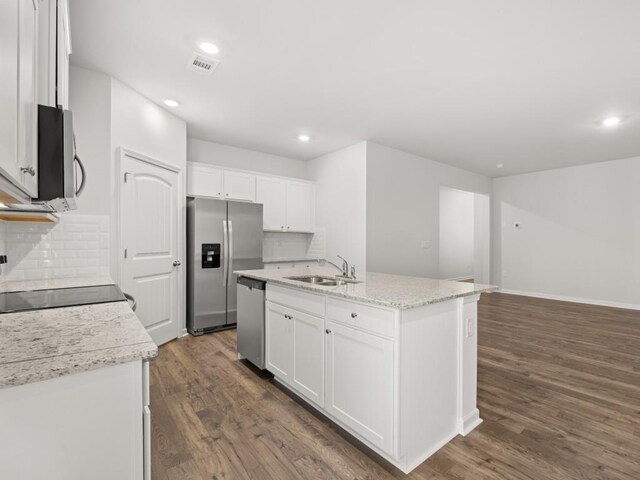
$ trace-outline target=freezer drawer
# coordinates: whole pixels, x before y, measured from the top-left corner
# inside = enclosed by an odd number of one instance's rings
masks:
[[[237,281],[237,347],[239,356],[246,359],[261,369],[265,369],[265,283],[244,277],[239,277]]]

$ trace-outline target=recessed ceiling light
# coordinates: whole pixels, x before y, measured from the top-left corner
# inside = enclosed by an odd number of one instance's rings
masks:
[[[298,140],[302,142],[306,142],[310,141],[311,137],[307,134],[301,134],[297,136]]]
[[[504,167],[504,164],[502,163],[500,163],[495,166],[500,169]]]
[[[181,104],[177,101],[172,99],[166,99],[162,102],[167,106],[172,107],[177,107]]]
[[[219,48],[215,45],[209,42],[204,42],[199,45],[199,48],[204,52],[210,54],[215,54],[219,53]]]
[[[610,128],[618,126],[622,121],[622,118],[618,116],[612,116],[606,118],[602,120],[601,124],[605,127]]]

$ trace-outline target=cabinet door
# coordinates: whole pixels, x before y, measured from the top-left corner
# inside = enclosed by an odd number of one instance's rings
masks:
[[[29,194],[34,197],[38,196],[37,181],[37,67],[37,2],[33,0],[20,0],[19,47],[19,76],[18,97],[19,101],[18,114],[18,160],[21,172],[20,183]]]
[[[291,382],[293,344],[292,337],[293,333],[292,324],[293,318],[288,309],[279,306],[270,302],[266,302],[266,368],[273,374],[281,380],[288,384],[292,383]]]
[[[270,231],[284,231],[286,226],[286,180],[269,177],[257,177],[256,194],[256,202],[263,204],[263,229]]]
[[[352,328],[328,321],[327,326],[326,356],[327,360],[326,409],[329,413],[386,453],[393,454],[394,380],[394,345],[392,341]]]
[[[0,57],[1,61],[0,68],[0,168],[4,176],[16,183],[20,182],[20,166],[18,162],[18,51],[19,39],[18,35],[19,17],[19,7],[21,0],[3,0],[0,4]]]
[[[322,407],[324,403],[324,356],[325,352],[324,341],[325,334],[324,329],[324,319],[292,310],[293,322],[293,362],[292,385],[298,392],[311,401]]]
[[[286,230],[297,232],[314,232],[313,211],[313,185],[306,183],[288,181],[286,191]]]
[[[224,170],[224,199],[237,200],[255,202],[255,194],[256,176],[254,175],[242,172],[228,171]]]
[[[191,196],[218,198],[222,198],[222,183],[223,181],[222,170],[204,165],[188,163],[187,172],[187,194]]]

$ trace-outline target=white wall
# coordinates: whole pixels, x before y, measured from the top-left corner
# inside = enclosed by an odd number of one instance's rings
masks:
[[[367,199],[367,142],[362,142],[310,161],[308,166],[311,179],[316,180],[316,226],[324,230],[326,237],[326,258],[340,265],[336,255],[340,254],[353,264],[361,275],[367,271],[366,245]]]
[[[475,212],[474,199],[474,193],[445,187],[440,187],[440,195],[439,216],[440,220],[439,229],[439,265],[440,273],[439,278],[450,279],[460,279],[473,277],[474,271],[474,216]]]
[[[439,273],[439,194],[441,185],[487,195],[491,194],[491,179],[486,177],[371,142],[367,142],[367,263],[370,271],[437,278]],[[429,242],[429,248],[421,248],[422,240]]]
[[[206,141],[189,137],[187,147],[188,161],[206,163],[223,167],[247,170],[276,175],[305,179],[309,179],[307,162],[295,159],[273,155],[265,153]]]
[[[109,215],[111,206],[107,199],[110,198],[110,183],[104,179],[110,179],[111,169],[110,154],[111,96],[111,78],[101,73],[77,67],[70,67],[69,87],[70,95],[69,104],[73,115],[74,129],[79,157],[83,160],[87,173],[87,184],[83,193],[78,199],[78,209],[70,214],[88,214]]]
[[[640,157],[629,159],[574,167],[494,179],[493,224],[494,281],[507,290],[586,300],[597,303],[640,307]]]

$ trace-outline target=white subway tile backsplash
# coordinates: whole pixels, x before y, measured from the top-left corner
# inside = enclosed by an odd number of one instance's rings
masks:
[[[58,224],[13,223],[7,222],[0,226],[0,248],[8,257],[8,264],[3,266],[2,280],[24,280],[63,277],[109,275],[109,216],[79,215],[68,213],[62,215]]]

